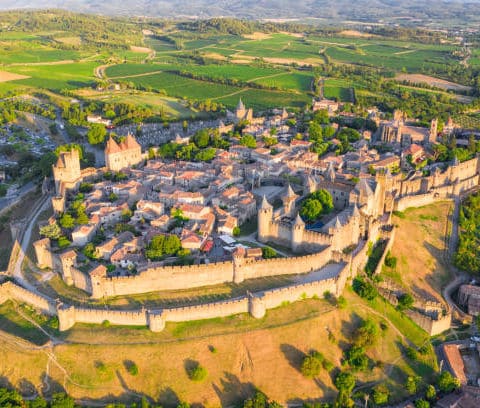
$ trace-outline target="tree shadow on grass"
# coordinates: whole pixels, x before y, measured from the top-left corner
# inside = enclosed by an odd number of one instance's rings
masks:
[[[291,366],[295,369],[300,372],[302,363],[306,355],[304,352],[293,346],[289,344],[280,344],[280,349]]]
[[[171,387],[166,387],[168,388],[161,389],[159,394],[158,397],[158,402],[162,407],[167,408],[173,408],[177,406],[180,402],[180,400],[178,396],[175,392]]]
[[[256,388],[251,382],[243,383],[240,381],[238,377],[231,373],[224,372],[224,378],[220,379],[220,384],[212,383],[212,386],[220,401],[220,406],[225,407],[242,405],[244,400],[249,398],[254,395]]]

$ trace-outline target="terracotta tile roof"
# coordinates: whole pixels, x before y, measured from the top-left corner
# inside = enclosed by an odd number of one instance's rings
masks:
[[[448,344],[443,346],[444,354],[451,369],[455,377],[459,379],[462,384],[467,384],[467,379],[465,373],[465,368],[464,363],[459,350],[459,346],[454,344]]]

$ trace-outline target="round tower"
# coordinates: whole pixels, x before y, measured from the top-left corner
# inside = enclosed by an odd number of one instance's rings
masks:
[[[164,314],[160,311],[161,312],[155,311],[148,311],[147,314],[147,320],[149,328],[152,332],[160,332],[164,329],[166,324],[166,320]]]
[[[251,316],[257,319],[260,319],[264,317],[266,313],[266,308],[263,298],[251,295],[249,297],[249,312]]]
[[[265,196],[263,196],[262,202],[260,207],[258,211],[258,240],[263,243],[269,242],[270,234],[270,223],[272,222],[273,214],[273,208],[268,202]]]

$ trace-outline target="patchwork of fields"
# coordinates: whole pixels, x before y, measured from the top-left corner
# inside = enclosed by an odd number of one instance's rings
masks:
[[[172,98],[202,101],[208,99],[232,108],[241,96],[247,104],[257,110],[281,106],[300,108],[311,102],[313,75],[312,68],[303,66],[316,66],[330,62],[342,64],[358,64],[414,73],[433,66],[459,63],[452,55],[456,47],[450,44],[419,44],[411,42],[389,40],[377,37],[353,36],[327,36],[280,33],[245,36],[227,35],[201,35],[195,40],[192,36],[146,37],[144,47],[133,46],[128,49],[101,50],[82,47],[82,39],[62,31],[34,34],[19,32],[0,33],[0,59],[4,73],[0,88],[0,96],[21,90],[43,89],[57,93],[68,89],[82,95],[89,94],[80,90],[92,89],[95,84],[95,68],[105,66],[104,77],[124,83],[146,92],[141,103],[152,100],[151,92]],[[368,96],[369,91],[348,80],[326,78],[323,89],[323,96],[353,103],[355,92]],[[117,99],[131,100],[134,94],[138,97],[142,92],[135,91],[128,95],[124,92]],[[479,54],[475,49],[470,62],[474,64]],[[180,112],[173,108],[172,116]],[[147,105],[154,108],[157,103]]]

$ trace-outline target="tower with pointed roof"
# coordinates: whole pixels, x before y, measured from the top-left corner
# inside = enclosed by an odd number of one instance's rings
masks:
[[[294,217],[295,205],[296,200],[298,197],[293,190],[290,184],[289,183],[287,189],[286,193],[282,196],[282,199],[285,217],[286,216],[293,218]]]
[[[270,237],[270,225],[272,221],[273,215],[273,208],[271,204],[267,200],[264,195],[262,201],[260,208],[258,210],[258,240],[263,243],[269,242]]]
[[[119,171],[123,169],[137,164],[142,161],[141,147],[136,140],[134,136],[129,133],[122,142],[118,143],[110,136],[105,147],[105,162],[108,169],[112,171]]]
[[[253,118],[253,110],[250,108],[246,108],[241,98],[240,98],[238,103],[234,112],[232,113],[227,114],[227,117],[237,123],[241,121],[246,121],[251,122]]]
[[[292,229],[291,234],[292,234],[291,241],[291,247],[294,252],[298,250],[301,246],[303,242],[303,235],[305,228],[305,224],[298,213],[292,225]]]

